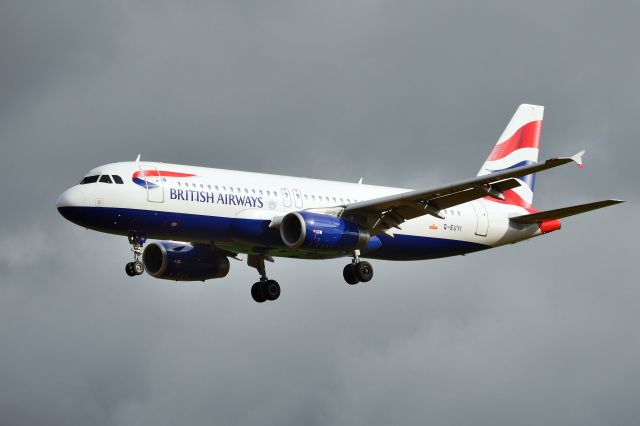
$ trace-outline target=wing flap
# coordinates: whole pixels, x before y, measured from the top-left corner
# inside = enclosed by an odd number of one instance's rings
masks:
[[[511,221],[524,224],[531,224],[546,220],[560,219],[598,209],[625,202],[622,200],[610,199],[596,202],[578,205],[546,211],[525,215],[510,218]]]

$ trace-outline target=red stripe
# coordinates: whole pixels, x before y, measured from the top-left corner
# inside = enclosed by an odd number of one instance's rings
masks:
[[[134,173],[133,177],[138,178],[141,176],[151,176],[172,177],[191,177],[197,175],[191,174],[167,171],[147,170],[142,171],[138,171]]]
[[[505,157],[517,149],[526,148],[538,148],[539,146],[540,136],[542,128],[542,120],[541,120],[528,123],[516,131],[509,139],[502,143],[495,146],[486,161],[494,161]]]
[[[525,209],[530,210],[532,205],[526,201],[518,195],[515,191],[511,190],[507,190],[503,192],[505,200],[499,200],[492,197],[484,197],[484,199],[502,204],[516,205]]]

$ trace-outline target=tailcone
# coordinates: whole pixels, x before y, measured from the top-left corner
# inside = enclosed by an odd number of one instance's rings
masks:
[[[551,219],[549,220],[545,220],[538,223],[541,233],[544,234],[559,230],[561,229],[561,221],[558,219]]]

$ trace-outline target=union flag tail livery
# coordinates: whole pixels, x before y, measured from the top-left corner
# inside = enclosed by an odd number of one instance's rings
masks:
[[[65,191],[58,200],[57,207],[63,217],[85,228],[128,237],[133,251],[133,261],[126,264],[125,271],[131,277],[147,272],[151,277],[180,281],[202,281],[227,276],[231,259],[241,260],[241,254],[247,255],[247,264],[258,271],[260,279],[250,287],[255,302],[275,301],[280,295],[280,284],[267,277],[265,262],[280,257],[315,259],[347,257],[352,260],[343,268],[343,277],[348,284],[371,281],[373,274],[372,264],[362,259],[405,260],[431,259],[464,254],[521,241],[560,229],[560,219],[622,202],[612,199],[542,211],[532,209],[535,173],[573,162],[582,167],[583,151],[571,157],[561,157],[537,162],[544,107],[524,104],[519,107],[476,177],[417,190],[226,170],[137,160],[104,165],[91,170],[78,184]],[[161,240],[151,242],[144,247],[147,239]]]
[[[517,110],[505,129],[479,172],[477,176],[481,176],[518,167],[537,163],[542,126],[544,107],[542,106],[523,104]],[[533,194],[535,182],[535,173],[517,178],[521,186],[504,192],[506,202],[512,204],[527,208],[531,208],[533,200]]]

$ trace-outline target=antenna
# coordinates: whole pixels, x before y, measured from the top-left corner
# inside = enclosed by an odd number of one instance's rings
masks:
[[[137,163],[139,163],[141,159],[141,154],[138,154],[138,155],[135,161]]]
[[[361,177],[358,182],[358,184],[362,184],[363,180],[363,177]]]

